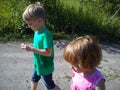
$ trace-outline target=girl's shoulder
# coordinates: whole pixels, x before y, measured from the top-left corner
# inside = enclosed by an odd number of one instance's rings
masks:
[[[96,86],[95,90],[105,90],[105,79],[101,79]]]
[[[94,77],[91,79],[94,81],[96,88],[95,86],[95,90],[105,90],[105,79],[101,72],[100,71],[96,69],[96,71],[94,73]]]

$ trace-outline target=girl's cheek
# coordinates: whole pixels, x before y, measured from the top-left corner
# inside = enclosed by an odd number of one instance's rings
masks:
[[[76,72],[77,72],[77,68],[76,70],[73,66],[72,69]]]
[[[73,70],[78,73],[82,73],[83,71],[83,70],[79,68],[80,69],[72,67],[72,71]]]

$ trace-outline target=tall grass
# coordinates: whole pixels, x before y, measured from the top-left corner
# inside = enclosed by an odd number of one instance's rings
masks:
[[[24,24],[22,19],[21,14],[23,11],[23,10],[26,6],[27,2],[24,0],[8,0],[10,1],[6,0],[0,0],[0,9],[1,7],[0,12],[0,33],[1,37],[0,35],[0,40],[14,40],[15,38],[19,38],[20,34],[21,30],[20,32],[22,25],[23,27],[23,23]]]
[[[103,6],[101,6],[101,2],[98,0],[90,0],[92,1],[86,0],[56,0],[58,1],[56,5],[57,8],[58,6],[58,10],[56,7],[57,16],[52,16],[55,17],[50,23],[53,23],[55,30],[61,32],[59,31],[63,31],[67,33],[68,34],[75,34],[80,35],[87,34],[91,34],[98,38],[102,40],[109,41],[115,41],[117,42],[120,38],[120,21],[119,16],[115,15],[111,15],[109,11],[104,10]],[[107,2],[108,6],[110,6],[109,3],[108,4]],[[118,10],[117,15],[119,12]]]
[[[71,35],[78,36],[86,34],[90,34],[93,35],[100,40],[120,42],[120,19],[119,15],[120,11],[119,4],[115,4],[110,2],[115,0],[71,0],[40,0],[47,12],[46,13],[46,24],[49,29],[52,30],[53,34],[57,39],[60,38],[65,38],[65,36]],[[12,39],[12,41],[15,37],[17,39],[21,38],[25,38],[32,34],[32,33],[30,30],[23,21],[21,16],[24,9],[31,1],[33,3],[38,0],[8,0],[10,1],[6,0],[2,1],[0,0],[0,10],[0,39],[1,41],[4,36],[6,39],[7,40]],[[116,5],[116,7],[112,7],[115,5]],[[115,10],[112,12],[110,11]],[[57,36],[58,34],[58,38]]]

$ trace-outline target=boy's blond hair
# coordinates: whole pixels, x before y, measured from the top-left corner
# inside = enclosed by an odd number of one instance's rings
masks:
[[[87,36],[80,37],[74,40],[69,44],[68,44],[64,50],[64,59],[68,62],[73,65],[77,65],[79,64],[84,68],[89,70],[93,70],[94,69],[99,65],[102,58],[102,53],[100,48],[94,39],[90,36],[86,35]]]
[[[24,21],[29,21],[30,19],[34,19],[41,18],[45,20],[45,10],[40,4],[40,2],[36,2],[35,4],[31,4],[27,7],[23,13],[23,15],[22,16]]]

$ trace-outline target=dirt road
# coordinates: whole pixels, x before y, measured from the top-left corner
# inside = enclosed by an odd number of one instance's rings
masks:
[[[25,51],[20,48],[20,42],[12,42],[2,43],[1,41],[0,46],[0,90],[30,90],[30,76],[33,68],[32,53],[30,52]],[[106,90],[120,90],[120,45],[112,44],[100,44],[103,54],[103,60],[99,68],[103,73],[106,79]],[[55,51],[55,64],[54,79],[56,83],[56,84],[60,86],[62,90],[69,90],[70,82],[70,69],[68,63],[64,62],[62,54],[63,54],[63,49],[68,42],[67,42],[63,40],[61,41],[57,41],[53,42],[56,44],[54,45]],[[38,90],[45,90],[43,84],[42,86],[41,81],[38,86]]]

